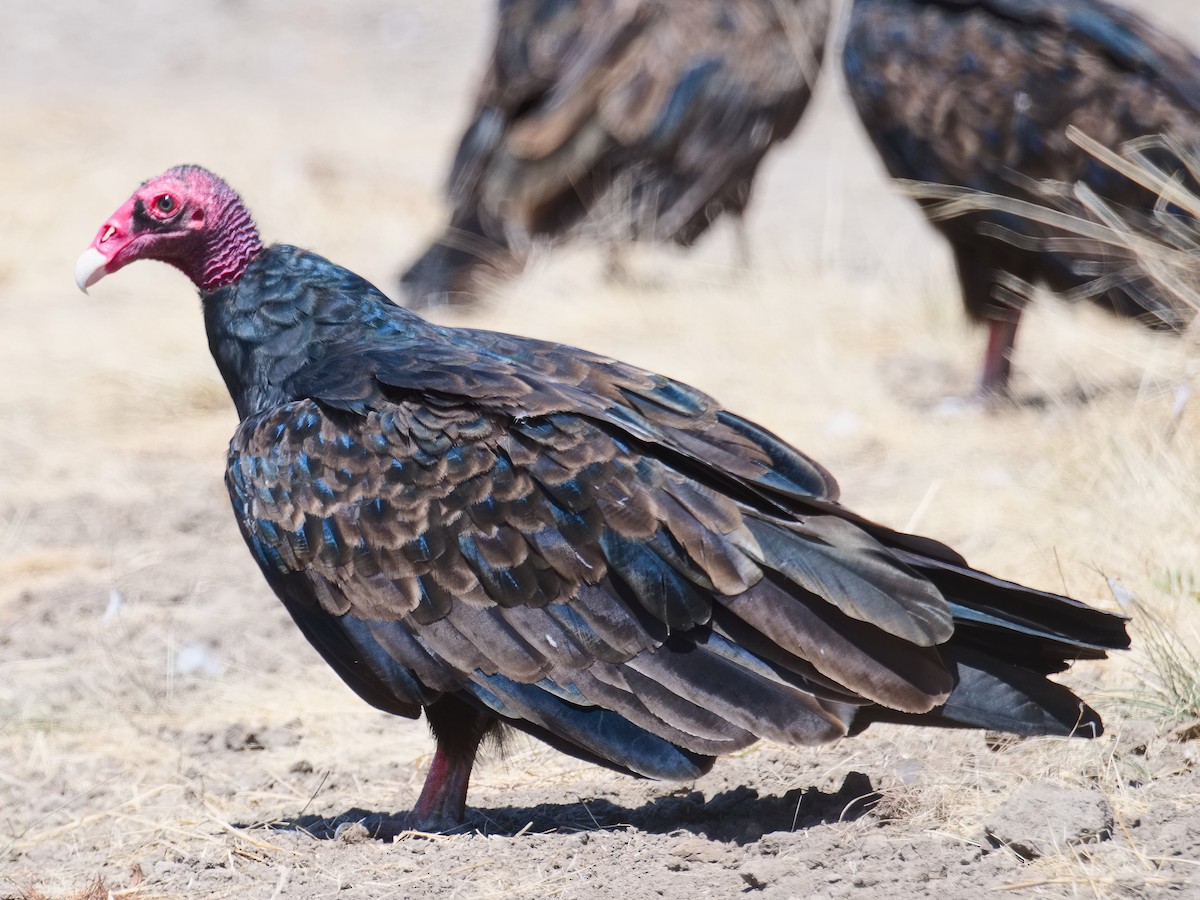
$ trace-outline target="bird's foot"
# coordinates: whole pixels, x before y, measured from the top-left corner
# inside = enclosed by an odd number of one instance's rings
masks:
[[[375,838],[388,842],[412,838],[425,838],[434,839],[445,838],[455,833],[462,833],[465,829],[464,823],[451,817],[435,817],[419,815],[414,811],[382,822],[373,833]]]
[[[943,417],[950,417],[967,415],[999,413],[1013,408],[1015,404],[1014,397],[1007,391],[994,391],[980,387],[971,394],[964,396],[947,396],[936,402],[933,407],[934,414]]]

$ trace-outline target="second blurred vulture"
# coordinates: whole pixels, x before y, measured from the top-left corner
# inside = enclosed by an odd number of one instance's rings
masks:
[[[448,227],[402,277],[402,292],[411,306],[419,307],[472,298],[487,279],[516,273],[523,265],[532,244],[581,234],[611,242],[638,239],[691,244],[724,211],[740,216],[748,204],[755,171],[769,148],[792,133],[807,105],[823,53],[831,0],[509,0],[500,3],[495,48],[480,88],[473,118],[459,145],[447,187],[452,210]]]
[[[1186,47],[1131,13],[1099,0],[855,0],[844,55],[846,78],[863,123],[892,176],[1037,201],[1039,180],[1082,184],[1109,203],[1145,214],[1152,212],[1159,196],[1101,163],[1068,137],[1069,125],[1108,148],[1150,134],[1167,134],[1184,147],[1200,147],[1200,62]],[[981,394],[1006,394],[1021,309],[1037,282],[1071,297],[1087,298],[1119,315],[1135,317],[1151,327],[1177,329],[1191,319],[1192,311],[1167,292],[1148,290],[1144,279],[1115,270],[1100,245],[1046,240],[1056,236],[1030,220],[998,209],[933,222],[952,245],[966,309],[972,318],[988,323],[989,335],[980,385]],[[1165,154],[1160,164],[1188,179],[1187,170]]]

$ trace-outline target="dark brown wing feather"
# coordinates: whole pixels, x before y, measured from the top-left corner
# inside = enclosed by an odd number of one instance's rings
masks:
[[[848,85],[862,121],[892,176],[1038,200],[1030,186],[1043,178],[1062,183],[1086,182],[1097,194],[1122,207],[1150,211],[1158,197],[1102,165],[1068,138],[1070,125],[1110,148],[1148,134],[1168,133],[1185,146],[1200,146],[1200,60],[1181,43],[1132,13],[1099,0],[855,0],[843,59]],[[1046,239],[1055,235],[1027,220],[1000,211],[934,221],[954,247],[967,310],[975,318],[1004,314],[996,289],[1006,273],[1028,283],[1041,282],[1071,297],[1087,297],[1117,313],[1139,317],[1155,327],[1178,327],[1191,319],[1190,311],[1126,267],[1114,272],[1098,246],[1088,255],[1077,241],[1071,253]],[[1163,162],[1186,177],[1181,166]]]
[[[494,414],[395,402],[358,419],[306,401],[243,422],[232,444],[229,479],[244,531],[265,565],[285,578],[302,572],[329,621],[359,621],[371,635],[407,633],[387,646],[399,664],[431,690],[487,693],[493,676],[609,710],[695,753],[714,754],[765,736],[795,744],[829,740],[850,727],[846,705],[876,702],[917,714],[945,700],[954,681],[931,648],[951,634],[950,610],[936,589],[854,526],[833,518],[786,522],[750,509],[647,454],[600,421],[554,414],[513,422]],[[736,621],[797,666],[759,660],[719,633],[718,620]],[[809,681],[832,687],[840,702],[831,704]]]

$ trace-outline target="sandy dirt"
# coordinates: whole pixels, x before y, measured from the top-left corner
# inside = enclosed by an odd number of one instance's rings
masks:
[[[1199,730],[1161,698],[1154,634],[1197,647],[1200,422],[1195,401],[1173,421],[1174,389],[1195,373],[1184,344],[1046,301],[1031,314],[1019,350],[1021,407],[998,415],[955,412],[941,401],[970,387],[983,339],[963,324],[947,252],[906,201],[890,191],[832,76],[797,135],[766,165],[750,220],[754,266],[738,270],[728,228],[718,228],[691,254],[643,247],[632,256],[633,284],[605,283],[602,254],[584,246],[546,257],[481,309],[440,314],[443,321],[538,335],[608,353],[692,382],[794,441],[838,474],[847,505],[891,525],[935,535],[994,573],[1112,606],[1109,578],[1138,600],[1137,650],[1109,663],[1077,667],[1064,678],[1106,712],[1110,732],[1098,741],[989,743],[983,735],[881,727],[833,747],[801,752],[763,745],[720,762],[704,780],[681,786],[623,779],[519,738],[483,759],[471,791],[466,834],[378,839],[379,821],[411,807],[433,747],[422,723],[389,718],[355,699],[307,646],[261,579],[235,530],[221,478],[234,413],[207,352],[194,291],[168,267],[134,266],[82,297],[71,284],[73,262],[103,220],[142,179],[178,162],[202,162],[243,191],[267,237],[312,247],[388,288],[440,222],[438,189],[485,53],[491,2],[412,3],[225,0],[195,3],[128,2],[31,4],[7,10],[0,36],[0,589],[0,897],[463,897],[975,897],[1003,890],[1020,897],[1200,896]],[[1200,8],[1187,0],[1161,0],[1152,13],[1180,34],[1200,34]]]

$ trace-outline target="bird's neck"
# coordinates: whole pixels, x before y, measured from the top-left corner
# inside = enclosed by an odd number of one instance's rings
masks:
[[[315,254],[287,245],[274,245],[258,252],[235,280],[201,292],[210,349],[242,419],[309,395],[312,367],[331,355],[360,356],[384,333],[393,341],[403,321],[417,319],[394,305],[368,282]]]
[[[200,288],[210,349],[241,418],[289,401],[285,374],[292,374],[304,366],[311,338],[311,297],[298,283],[286,277],[287,252],[295,248],[273,246],[261,251],[242,265],[236,278],[230,281],[219,281],[211,288]]]
[[[159,258],[181,270],[203,292],[208,292],[233,283],[240,279],[250,264],[263,250],[263,244],[255,222],[238,197],[232,194],[227,198],[213,197],[210,218],[204,230],[205,237],[193,242],[189,241],[185,250],[175,247]]]
[[[263,244],[256,225],[246,207],[235,198],[216,213],[219,221],[210,224],[209,233],[220,236],[220,242],[205,249],[203,260],[198,266],[198,271],[190,273],[194,281],[202,291],[209,291],[235,282],[242,277],[249,265],[263,250]]]

